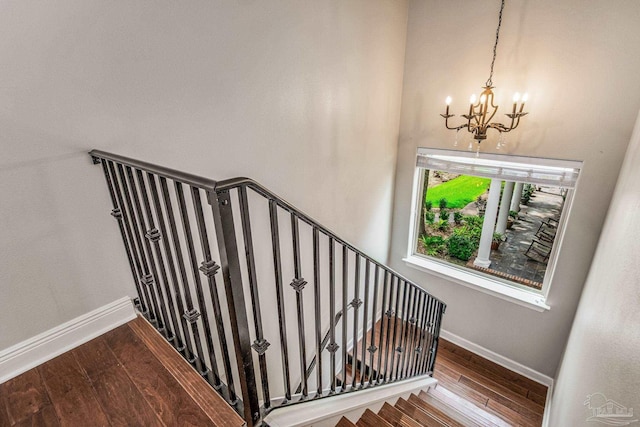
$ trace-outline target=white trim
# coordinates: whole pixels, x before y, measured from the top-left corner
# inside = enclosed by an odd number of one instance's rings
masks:
[[[498,354],[492,351],[459,336],[445,330],[441,330],[440,337],[499,365],[550,388],[553,384],[553,379],[548,376],[523,365],[513,360]]]
[[[136,314],[131,299],[127,296],[62,324],[6,349],[0,352],[0,384],[43,363],[117,327],[135,318]]]
[[[387,401],[394,401],[397,397],[407,395],[417,390],[425,390],[438,383],[433,377],[424,376],[355,392],[342,394],[327,398],[309,401],[301,405],[294,405],[276,409],[265,417],[264,421],[274,427],[299,427],[312,425],[316,427],[327,425],[335,426],[338,420],[345,414],[350,419],[358,419],[365,410]]]
[[[553,381],[552,384],[548,386],[548,390],[546,398],[543,416],[542,423],[541,427],[550,427],[550,423],[551,405],[553,393],[554,385]]]
[[[475,274],[470,271],[450,266],[439,262],[433,261],[421,256],[412,255],[402,259],[408,266],[420,270],[465,286],[470,288],[537,311],[542,312],[551,308],[546,302],[544,295],[538,292],[528,290],[515,287],[503,282]]]

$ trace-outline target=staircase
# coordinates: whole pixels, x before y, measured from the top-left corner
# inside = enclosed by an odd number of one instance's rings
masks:
[[[89,153],[95,165],[101,165],[112,207],[111,212],[120,232],[136,292],[135,307],[247,423],[247,427],[260,426],[274,409],[305,404],[347,393],[363,393],[377,387],[411,379],[428,379],[433,373],[442,319],[447,305],[416,284],[371,257],[266,188],[246,177],[217,181],[115,154],[94,150]]]
[[[464,405],[455,394],[441,385],[438,385],[425,391],[421,391],[417,394],[411,394],[407,399],[399,398],[393,406],[385,402],[381,409],[376,413],[368,409],[355,424],[343,417],[335,427],[346,427],[350,426],[369,427],[391,426],[414,427],[426,426],[431,427],[488,427],[511,426],[500,418],[478,407]]]
[[[484,427],[503,426],[521,426],[532,427],[541,425],[547,391],[546,387],[451,343],[440,339],[441,347],[435,364],[434,377],[439,380],[436,385],[424,390],[419,390],[408,396],[398,398],[393,404],[385,403],[376,411],[367,408],[355,424],[344,416],[338,423],[336,427],[357,426],[401,426],[406,427],[429,426],[480,426]],[[355,371],[356,378],[360,377],[360,372]],[[352,373],[348,370],[348,378]]]

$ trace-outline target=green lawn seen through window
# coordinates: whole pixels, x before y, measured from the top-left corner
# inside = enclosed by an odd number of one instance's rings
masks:
[[[484,178],[473,176],[461,175],[451,180],[428,189],[426,195],[426,200],[431,201],[434,207],[438,206],[440,200],[443,198],[447,199],[447,207],[450,209],[460,209],[474,201],[487,190],[491,180],[488,178]]]

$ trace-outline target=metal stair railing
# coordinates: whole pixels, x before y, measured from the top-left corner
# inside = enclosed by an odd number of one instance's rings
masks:
[[[251,179],[241,178],[217,181],[94,149],[89,153],[95,164],[101,164],[113,208],[110,214],[117,219],[137,294],[135,306],[198,371],[244,418],[249,426],[260,425],[262,418],[275,408],[347,392],[352,392],[412,377],[432,374],[437,351],[440,325],[447,305],[414,283],[370,257],[298,209]],[[349,366],[354,374],[351,384],[337,384],[336,373],[346,373]],[[355,369],[364,369],[375,374],[356,380]],[[378,322],[381,328],[378,334],[367,333]],[[297,381],[301,385],[292,393],[291,383]],[[310,326],[305,311],[314,315]],[[295,323],[286,322],[293,315]]]

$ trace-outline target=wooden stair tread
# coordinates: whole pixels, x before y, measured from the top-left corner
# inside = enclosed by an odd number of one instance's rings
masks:
[[[469,427],[450,416],[445,412],[426,401],[414,394],[409,397],[408,402],[423,410],[424,411],[429,413],[436,417],[446,425],[452,427]]]
[[[457,409],[483,426],[491,427],[495,426],[500,427],[509,427],[509,424],[505,422],[499,417],[452,392],[440,384],[439,384],[434,388],[430,388],[428,392],[437,399]]]
[[[387,421],[393,426],[406,427],[422,427],[419,423],[408,415],[387,403],[384,403],[381,409],[379,410],[378,415]]]
[[[466,426],[481,427],[486,427],[484,423],[478,422],[471,417],[467,415],[466,411],[460,409],[439,400],[427,392],[421,391],[418,397],[426,402],[433,407],[438,409],[452,419]]]
[[[367,409],[363,414],[356,424],[356,426],[361,427],[393,427],[393,425],[389,423],[369,409]]]
[[[397,409],[408,415],[412,418],[418,422],[423,426],[430,427],[438,427],[447,426],[442,421],[412,404],[403,398],[399,398],[395,405]]]
[[[336,425],[336,427],[355,427],[356,425],[349,420],[347,418],[343,416]]]

